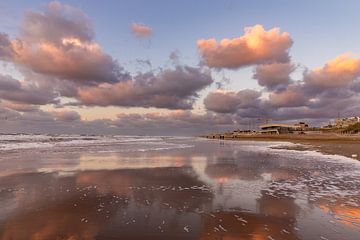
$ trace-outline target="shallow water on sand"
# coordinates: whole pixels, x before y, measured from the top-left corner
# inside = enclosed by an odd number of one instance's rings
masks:
[[[107,138],[83,139],[37,140],[41,144],[30,145],[24,140],[4,139],[0,151],[0,240],[43,239],[249,239],[333,239],[360,240],[360,163],[356,160],[334,155],[325,155],[311,151],[296,151],[277,148],[291,143],[214,141],[194,138]],[[10,146],[7,141],[12,141]]]

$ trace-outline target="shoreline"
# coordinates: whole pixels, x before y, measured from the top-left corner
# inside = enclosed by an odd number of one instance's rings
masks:
[[[360,161],[360,135],[341,135],[343,136],[335,135],[290,135],[286,134],[280,135],[244,135],[239,136],[235,138],[229,137],[225,137],[224,139],[214,138],[218,140],[237,141],[262,141],[285,142],[289,142],[297,144],[302,144],[303,146],[286,147],[286,146],[279,148],[284,149],[302,151],[311,150],[320,152],[326,154],[335,155],[339,155],[358,160]]]

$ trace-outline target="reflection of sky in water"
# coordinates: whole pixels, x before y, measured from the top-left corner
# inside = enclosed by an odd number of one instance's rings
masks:
[[[9,153],[6,158],[2,157],[0,161],[1,172],[0,185],[0,233],[1,239],[108,239],[119,237],[126,239],[271,239],[359,239],[360,223],[360,192],[359,163],[336,156],[328,157],[318,153],[304,152],[298,153],[291,151],[267,148],[273,143],[237,142],[226,142],[220,145],[217,141],[210,142],[205,140],[171,139],[172,144],[191,145],[195,147],[153,151],[129,152],[117,152],[115,146],[111,152],[97,152],[92,149],[78,151],[63,149],[40,151],[27,151]]]

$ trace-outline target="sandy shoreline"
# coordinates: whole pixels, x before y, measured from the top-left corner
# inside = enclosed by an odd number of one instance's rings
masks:
[[[309,150],[313,150],[321,152],[325,154],[335,154],[355,159],[360,160],[360,135],[293,135],[295,134],[287,135],[288,134],[280,135],[246,135],[244,134],[237,138],[226,138],[223,140],[242,141],[276,141],[296,143],[302,144],[304,146],[285,147],[284,145],[283,149],[296,150],[300,151]]]

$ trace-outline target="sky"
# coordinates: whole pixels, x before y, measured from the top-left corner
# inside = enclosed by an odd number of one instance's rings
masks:
[[[172,135],[192,135],[238,128],[254,128],[266,120],[288,122],[306,121],[315,127],[325,124],[339,116],[344,117],[358,115],[360,106],[360,33],[356,29],[360,22],[358,1],[287,1],[283,0],[273,1],[140,1],[45,1],[39,0],[17,1],[3,0],[0,4],[0,132],[89,133]]]

